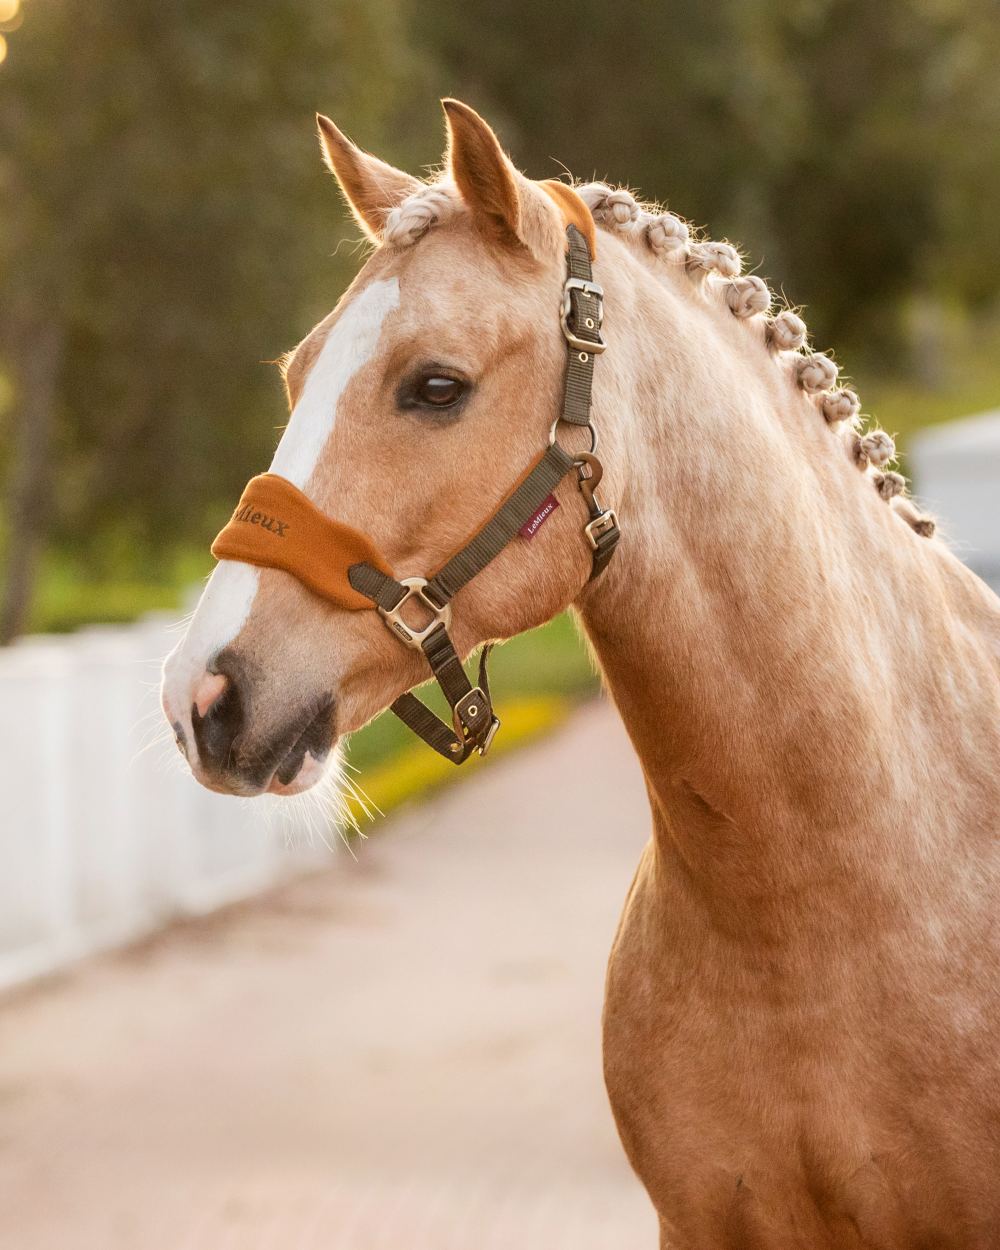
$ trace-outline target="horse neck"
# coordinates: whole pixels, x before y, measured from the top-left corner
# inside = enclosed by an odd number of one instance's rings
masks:
[[[962,642],[953,618],[975,621],[998,638],[995,601],[946,551],[914,534],[888,507],[780,361],[768,356],[761,329],[728,315],[717,290],[693,287],[684,274],[660,279],[626,256],[601,277],[608,292],[608,365],[595,396],[595,417],[608,432],[607,487],[618,491],[624,537],[612,565],[579,602],[583,623],[646,772],[659,852],[683,862],[685,879],[723,908],[730,923],[766,924],[774,899],[802,898],[807,882],[830,879],[832,868],[873,883],[909,852],[899,841],[900,821],[924,819],[914,805],[919,780],[944,800],[954,780],[941,718],[967,716],[977,701],[976,683],[993,681],[992,731],[984,736],[980,774],[997,798],[989,757],[997,748],[996,660]]]

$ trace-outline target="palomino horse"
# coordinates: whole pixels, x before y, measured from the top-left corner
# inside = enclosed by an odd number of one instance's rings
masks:
[[[285,370],[292,417],[271,465],[269,502],[249,496],[230,525],[261,531],[243,558],[220,561],[186,636],[166,665],[163,704],[196,776],[210,787],[241,794],[301,791],[324,774],[334,739],[356,729],[428,675],[426,648],[402,645],[398,593],[423,601],[408,606],[411,635],[446,623],[458,654],[531,628],[574,605],[645,769],[654,824],[611,953],[605,1017],[606,1081],[624,1144],[659,1213],[663,1244],[686,1250],[728,1247],[1000,1247],[1000,1095],[997,1012],[1000,995],[1000,602],[937,541],[888,464],[892,441],[861,426],[858,401],[828,358],[805,349],[805,326],[789,310],[770,316],[771,295],[728,245],[699,240],[681,220],[600,184],[556,191],[518,175],[487,125],[467,106],[446,101],[449,146],[444,176],[428,186],[361,151],[321,118],[325,155],[374,250],[343,300],[292,353]],[[570,361],[600,349],[600,291],[584,277],[567,286],[567,239],[597,251],[592,277],[603,287],[608,348],[593,371],[593,416],[607,497],[620,512],[623,538],[614,560],[594,579],[587,431],[559,418]],[[571,470],[552,488],[559,508],[529,500],[538,534],[528,543],[509,529],[447,601],[391,577],[440,570],[538,463],[554,422]],[[436,745],[459,752],[487,741],[470,723],[469,684],[449,660],[457,720]],[[262,554],[289,522],[288,507],[307,533],[298,566]],[[376,569],[358,592],[355,573]]]

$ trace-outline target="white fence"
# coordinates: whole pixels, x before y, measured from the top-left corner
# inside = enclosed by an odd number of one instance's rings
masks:
[[[21,983],[93,951],[148,933],[175,916],[202,912],[252,894],[329,857],[326,847],[313,847],[305,830],[295,828],[280,800],[241,800],[212,795],[193,782],[171,741],[162,739],[157,690],[160,660],[175,640],[165,619],[150,619],[131,627],[88,629],[72,636],[30,638],[0,653],[0,987]],[[967,562],[1000,589],[1000,411],[926,431],[912,441],[912,468],[921,499],[942,516],[943,528]]]
[[[133,939],[180,915],[200,913],[252,894],[330,856],[276,810],[281,800],[242,800],[213,795],[194,783],[169,737],[163,740],[157,690],[159,662],[176,640],[165,620],[151,619],[132,626],[87,629],[73,636],[28,638],[0,655],[0,989],[37,977],[95,950]]]

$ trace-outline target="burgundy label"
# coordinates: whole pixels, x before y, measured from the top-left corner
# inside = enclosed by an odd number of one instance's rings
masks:
[[[550,494],[539,506],[533,516],[518,530],[521,536],[529,540],[533,538],[544,523],[559,505],[554,495]]]

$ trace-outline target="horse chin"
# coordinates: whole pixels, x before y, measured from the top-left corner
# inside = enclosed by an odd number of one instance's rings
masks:
[[[301,794],[317,785],[327,773],[331,758],[336,752],[319,759],[307,752],[295,772],[288,778],[289,774],[281,769],[275,772],[266,789],[266,793],[283,797],[289,797]]]

